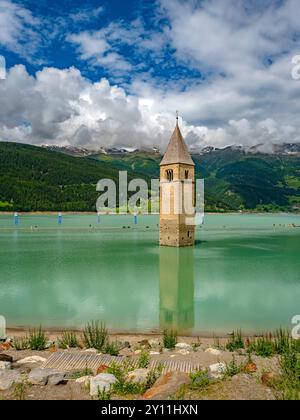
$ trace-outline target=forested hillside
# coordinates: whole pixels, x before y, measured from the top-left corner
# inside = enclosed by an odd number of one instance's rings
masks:
[[[41,148],[22,144],[0,142],[0,211],[94,211],[97,197],[96,184],[100,178],[109,178],[118,181],[118,170],[127,170],[129,179],[134,177],[143,178],[148,181],[159,176],[159,164],[161,157],[158,153],[137,152],[106,155],[102,154],[85,157],[75,157]],[[276,155],[248,154],[240,150],[227,148],[193,156],[196,167],[197,178],[205,178],[205,199],[206,211],[233,211],[249,209],[255,211],[295,211],[300,209],[300,155]]]

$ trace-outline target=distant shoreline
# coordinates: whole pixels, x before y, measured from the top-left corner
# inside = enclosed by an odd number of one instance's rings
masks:
[[[88,215],[93,216],[97,215],[97,212],[76,212],[68,211],[64,212],[54,211],[37,211],[33,212],[15,211],[7,212],[9,211],[0,211],[0,216],[2,215],[13,216],[15,212],[21,215],[37,216],[39,215],[43,216],[52,215],[57,216],[59,212],[63,215],[75,215],[73,216]],[[289,216],[291,215],[296,216],[300,216],[300,212],[262,212],[244,211],[242,212],[205,212],[205,215],[235,215],[233,216],[240,215],[276,215]],[[125,215],[132,216],[132,214],[122,212],[118,213],[112,213],[100,212],[99,215],[110,216],[116,216],[118,215],[123,216]],[[150,213],[148,214],[139,214],[139,216],[152,216],[154,215],[158,217],[159,213]]]

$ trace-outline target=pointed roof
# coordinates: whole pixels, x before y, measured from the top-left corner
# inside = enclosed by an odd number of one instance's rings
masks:
[[[169,143],[165,154],[160,164],[161,165],[175,164],[180,163],[194,166],[194,163],[191,157],[182,135],[178,123],[178,117],[177,119],[176,126]]]

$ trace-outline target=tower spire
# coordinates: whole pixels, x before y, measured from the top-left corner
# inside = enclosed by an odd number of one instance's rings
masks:
[[[179,115],[179,111],[177,109],[176,111],[176,125],[178,126]]]

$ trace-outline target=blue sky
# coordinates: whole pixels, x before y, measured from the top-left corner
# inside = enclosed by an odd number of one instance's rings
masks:
[[[33,74],[45,66],[53,66],[62,69],[72,66],[76,66],[84,76],[93,81],[97,81],[102,77],[106,77],[127,88],[133,77],[138,74],[145,78],[150,77],[160,84],[173,80],[181,84],[181,89],[201,78],[201,72],[196,68],[179,63],[174,56],[174,49],[167,43],[163,45],[161,51],[144,48],[139,48],[138,38],[142,42],[147,40],[151,42],[153,36],[164,38],[164,30],[168,27],[169,23],[165,16],[160,16],[159,4],[152,0],[100,0],[74,1],[64,0],[55,2],[46,0],[39,1],[27,0],[17,0],[13,2],[29,10],[37,21],[35,25],[37,32],[37,46],[24,54],[16,53],[3,45],[0,49],[0,53],[5,56],[8,68],[21,63],[27,66],[28,71]],[[105,53],[106,58],[110,54],[118,55],[112,63],[97,63],[94,57],[90,57],[86,60],[82,58],[80,44],[71,40],[85,33],[94,34],[101,29],[109,33],[104,35],[110,39],[110,48]],[[119,37],[114,40],[112,35],[119,32]],[[24,44],[22,39],[19,43]]]
[[[38,1],[28,0],[0,0],[0,53],[6,60],[7,78],[0,81],[0,140],[36,143],[70,144],[97,149],[102,146],[165,147],[174,124],[175,109],[179,109],[182,129],[190,147],[198,148],[211,145],[221,147],[231,144],[242,144],[247,148],[260,143],[266,152],[276,143],[300,141],[299,106],[300,81],[292,79],[292,58],[300,54],[300,26],[297,0],[85,0]]]

